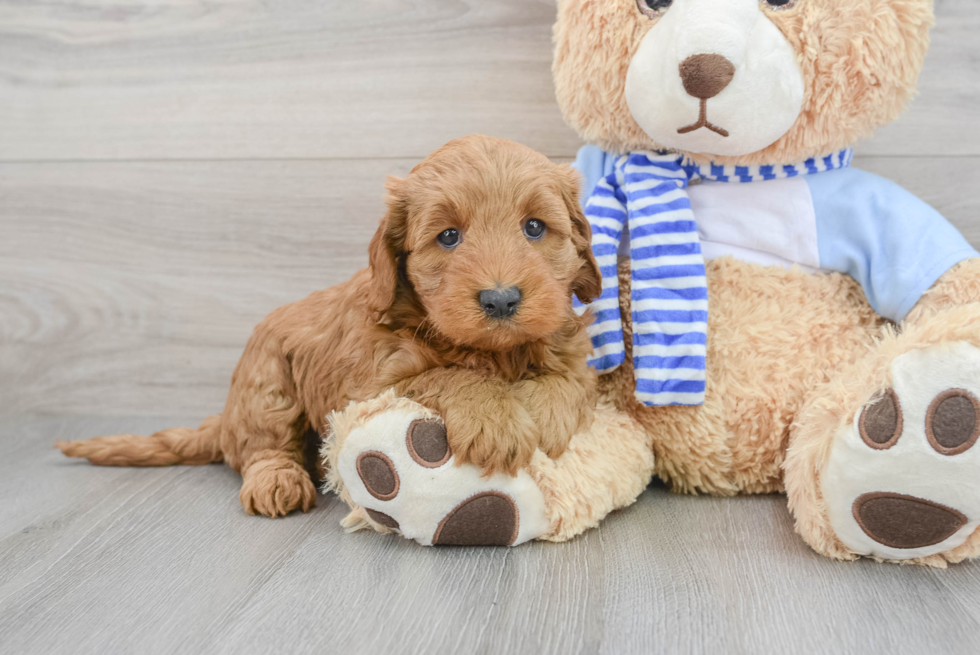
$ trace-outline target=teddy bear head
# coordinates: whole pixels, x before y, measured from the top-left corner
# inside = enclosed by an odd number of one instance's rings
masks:
[[[913,94],[928,45],[928,33],[933,21],[932,0],[558,0],[553,72],[558,100],[566,120],[585,140],[616,153],[644,150],[671,150],[687,154],[695,161],[725,164],[787,164],[839,150],[895,119]]]

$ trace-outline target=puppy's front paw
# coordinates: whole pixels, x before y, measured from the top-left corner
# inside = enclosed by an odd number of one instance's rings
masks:
[[[316,490],[308,473],[296,462],[284,458],[261,460],[251,465],[243,476],[243,483],[240,493],[240,500],[246,512],[251,515],[259,514],[272,518],[282,517],[297,509],[306,512],[316,504]]]
[[[540,434],[539,447],[550,459],[557,459],[565,452],[574,434],[588,427],[592,420],[592,407],[580,408],[537,401],[533,398],[529,398],[525,404]]]
[[[514,476],[522,469],[528,466],[535,452],[539,439],[537,427],[527,410],[510,397],[487,398],[482,405],[458,405],[447,409],[446,416],[449,443],[458,463],[471,463],[482,468],[487,478],[499,471]]]

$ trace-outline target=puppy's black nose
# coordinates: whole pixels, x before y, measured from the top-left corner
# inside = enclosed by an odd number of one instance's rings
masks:
[[[494,318],[504,318],[512,316],[516,313],[517,309],[520,304],[522,296],[520,289],[515,286],[505,289],[501,288],[489,289],[481,291],[479,295],[479,302],[489,317]]]

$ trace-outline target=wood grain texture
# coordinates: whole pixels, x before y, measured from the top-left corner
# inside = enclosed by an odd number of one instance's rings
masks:
[[[370,0],[313,0],[193,2],[166,0],[147,5],[131,0],[112,0],[91,4],[29,3],[0,1],[0,156],[5,159],[315,158],[420,157],[451,138],[477,132],[515,138],[547,153],[574,153],[578,137],[561,122],[550,76],[551,27],[555,14],[555,0]]]
[[[345,535],[338,524],[345,510],[336,498],[322,496],[312,513],[276,520],[244,516],[237,501],[239,478],[227,468],[105,469],[65,460],[50,447],[53,439],[122,431],[146,432],[196,418],[61,418],[0,420],[0,562],[0,641],[4,652],[60,654],[148,653],[505,653],[537,655],[699,653],[975,653],[980,620],[980,567],[960,564],[945,571],[862,562],[841,564],[815,555],[795,536],[783,496],[721,499],[672,496],[659,487],[648,490],[635,505],[608,518],[602,527],[564,545],[533,543],[514,549],[425,549],[405,540],[368,533]]]
[[[231,372],[254,325],[274,308],[344,280],[367,263],[367,244],[383,213],[383,183],[387,173],[405,174],[412,161],[352,161],[348,162],[214,162],[0,165],[0,274],[0,367],[7,373],[0,384],[4,412],[99,413],[97,406],[114,413],[220,410]],[[99,378],[121,382],[109,387],[94,382]]]
[[[0,414],[156,415],[174,412],[212,414],[222,409],[230,375],[254,326],[272,309],[344,280],[367,263],[367,246],[383,211],[383,183],[387,174],[405,175],[416,160],[236,162],[136,162],[0,164],[0,318]],[[980,241],[980,158],[959,159],[955,168],[944,158],[859,157],[855,165],[895,180],[937,207],[977,245]]]
[[[554,100],[550,66],[555,0],[351,0],[218,0],[214,2],[113,0],[94,3],[0,1],[0,160],[420,157],[451,138],[478,132],[515,139],[552,156],[572,156],[581,140],[564,125]],[[980,87],[972,82],[980,52],[980,18],[973,0],[936,0],[937,24],[917,99],[904,117],[861,146],[862,154],[919,155],[980,155]]]

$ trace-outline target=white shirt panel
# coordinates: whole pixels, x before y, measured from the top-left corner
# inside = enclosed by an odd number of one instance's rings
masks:
[[[688,190],[706,260],[728,255],[758,264],[790,266],[797,262],[805,269],[813,271],[820,269],[815,210],[809,187],[802,177],[746,184],[709,182],[692,185]]]

